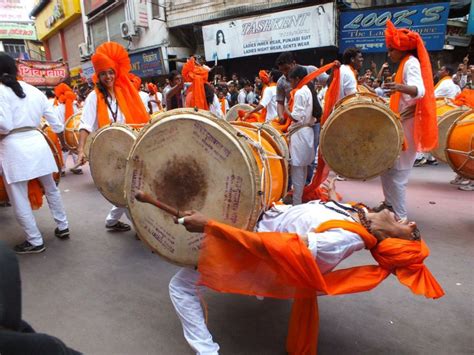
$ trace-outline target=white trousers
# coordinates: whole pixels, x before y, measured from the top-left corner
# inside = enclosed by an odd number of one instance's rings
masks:
[[[396,215],[401,218],[407,218],[406,197],[406,188],[411,170],[411,169],[400,170],[394,169],[390,169],[385,173],[381,175],[382,186],[385,200],[385,203],[393,207],[393,209]]]
[[[307,166],[297,166],[291,165],[291,179],[293,187],[293,205],[297,205],[302,204],[302,197],[305,184],[307,175]]]
[[[106,226],[112,226],[116,224],[125,212],[127,218],[131,219],[130,218],[128,212],[128,211],[125,207],[121,207],[113,206],[106,218]]]
[[[43,245],[43,239],[41,233],[38,228],[30,204],[28,197],[28,181],[22,181],[9,184],[5,182],[5,187],[12,205],[16,219],[23,229],[26,235],[26,241],[35,246]],[[51,174],[49,174],[38,178],[43,186],[49,208],[59,230],[63,230],[69,227],[66,214],[64,209],[60,192]]]
[[[69,156],[72,156],[73,161],[74,165],[77,163],[77,158],[78,158],[77,154],[75,154],[69,151],[65,151],[67,152],[62,152],[63,160],[64,165],[63,166],[62,170],[64,171],[66,170],[67,160]]]
[[[170,297],[177,314],[181,321],[185,338],[193,350],[199,355],[213,355],[218,354],[219,349],[219,345],[213,341],[212,336],[209,331],[206,324],[204,315],[199,296],[206,287],[196,285],[199,278],[199,272],[191,268],[181,268],[173,277],[170,282],[169,287]]]

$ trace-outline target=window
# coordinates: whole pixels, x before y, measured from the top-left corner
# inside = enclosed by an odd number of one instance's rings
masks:
[[[107,14],[107,17],[110,41],[114,41],[126,47],[128,46],[128,41],[122,38],[121,33],[121,29],[120,24],[125,21],[125,11],[123,6],[114,10]]]
[[[106,24],[106,18],[104,17],[97,21],[92,24],[90,28],[91,30],[94,46],[97,47],[108,40]]]
[[[17,58],[22,54],[26,53],[26,49],[24,44],[7,44],[5,43],[3,44],[5,52],[9,54],[11,56],[15,58]]]
[[[163,1],[161,0],[151,0],[152,14],[152,19],[157,19],[162,21],[166,21],[165,6]]]

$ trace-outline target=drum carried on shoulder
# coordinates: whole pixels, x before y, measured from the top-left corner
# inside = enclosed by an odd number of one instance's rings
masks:
[[[372,93],[355,93],[344,98],[337,103],[335,109],[328,118],[321,130],[320,139],[320,147],[323,158],[332,170],[343,177],[360,180],[365,180],[378,176],[393,166],[401,151],[404,137],[401,122],[387,105],[385,100]]]
[[[139,203],[135,198],[136,192],[140,190],[181,211],[193,209],[199,210],[214,219],[243,229],[253,229],[261,213],[273,203],[279,200],[286,192],[288,176],[285,141],[270,128],[243,122],[230,124],[222,119],[217,119],[206,111],[190,109],[175,109],[162,114],[141,131],[130,153],[126,169],[125,184],[126,200],[134,226],[141,240],[155,252],[171,262],[180,265],[196,265],[202,235],[188,232],[181,226],[174,224],[172,217],[150,205]]]

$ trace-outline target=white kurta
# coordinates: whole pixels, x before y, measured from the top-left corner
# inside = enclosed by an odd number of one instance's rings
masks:
[[[21,181],[26,181],[59,171],[50,148],[42,134],[38,131],[27,131],[10,134],[0,141],[0,163],[4,178],[9,184]],[[27,96],[22,99],[16,96],[10,88],[0,84],[0,134],[7,134],[14,129],[24,127],[39,127],[42,115],[46,119],[54,132],[58,133],[63,131],[64,125],[58,118],[56,112],[49,103],[45,95],[35,87],[21,81],[19,82]]]
[[[290,135],[290,156],[291,160],[290,164],[294,166],[306,166],[312,163],[314,159],[314,132],[312,127],[297,128],[297,127],[314,124],[314,120],[312,116],[313,103],[312,102],[312,95],[310,89],[305,85],[295,93],[293,109],[291,115],[294,121],[291,124],[289,130],[297,129],[294,133]]]
[[[219,101],[218,97],[214,94],[213,101],[209,106],[209,111],[217,117],[220,118],[224,118],[224,115],[222,111],[221,104]]]
[[[139,95],[142,101],[147,112],[149,111],[148,104],[148,103],[150,99],[149,94],[143,91],[139,91]]]
[[[267,109],[265,121],[269,122],[278,116],[277,110],[276,91],[277,90],[276,86],[268,86],[264,90],[262,98],[259,104],[263,106]]]
[[[83,129],[89,132],[93,132],[98,129],[97,110],[97,95],[94,89],[86,98],[82,112],[80,125],[79,129]],[[116,100],[108,97],[108,99],[110,106],[114,112],[117,110],[117,123],[125,123],[125,118],[120,109]],[[113,122],[113,116],[109,108],[108,110],[109,116],[110,121]]]
[[[345,64],[340,66],[340,92],[339,99],[341,99],[349,95],[353,94],[357,92],[357,80],[350,66]]]
[[[240,104],[244,104],[246,103],[247,93],[244,89],[241,89],[239,92],[237,99],[237,102]]]
[[[153,113],[158,112],[159,110],[158,104],[154,102],[151,102],[152,112]],[[157,92],[156,97],[157,95],[158,100],[161,102],[162,106],[164,105],[163,100],[163,96],[161,92]],[[154,100],[155,100],[155,95],[149,95],[149,101]]]
[[[451,78],[447,79],[446,79],[439,83],[438,87],[435,90],[434,94],[436,98],[441,97],[453,98],[458,95],[461,91],[461,90],[459,86],[455,84]]]

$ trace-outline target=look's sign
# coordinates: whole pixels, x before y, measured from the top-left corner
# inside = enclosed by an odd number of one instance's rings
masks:
[[[449,3],[432,3],[428,4],[412,6],[341,12],[339,22],[339,50],[342,52],[349,47],[357,47],[366,52],[382,52],[386,51],[385,40],[385,30],[387,20],[391,20],[397,27],[403,27],[418,32],[424,41],[428,51],[442,50],[445,40],[446,26],[449,10]]]

